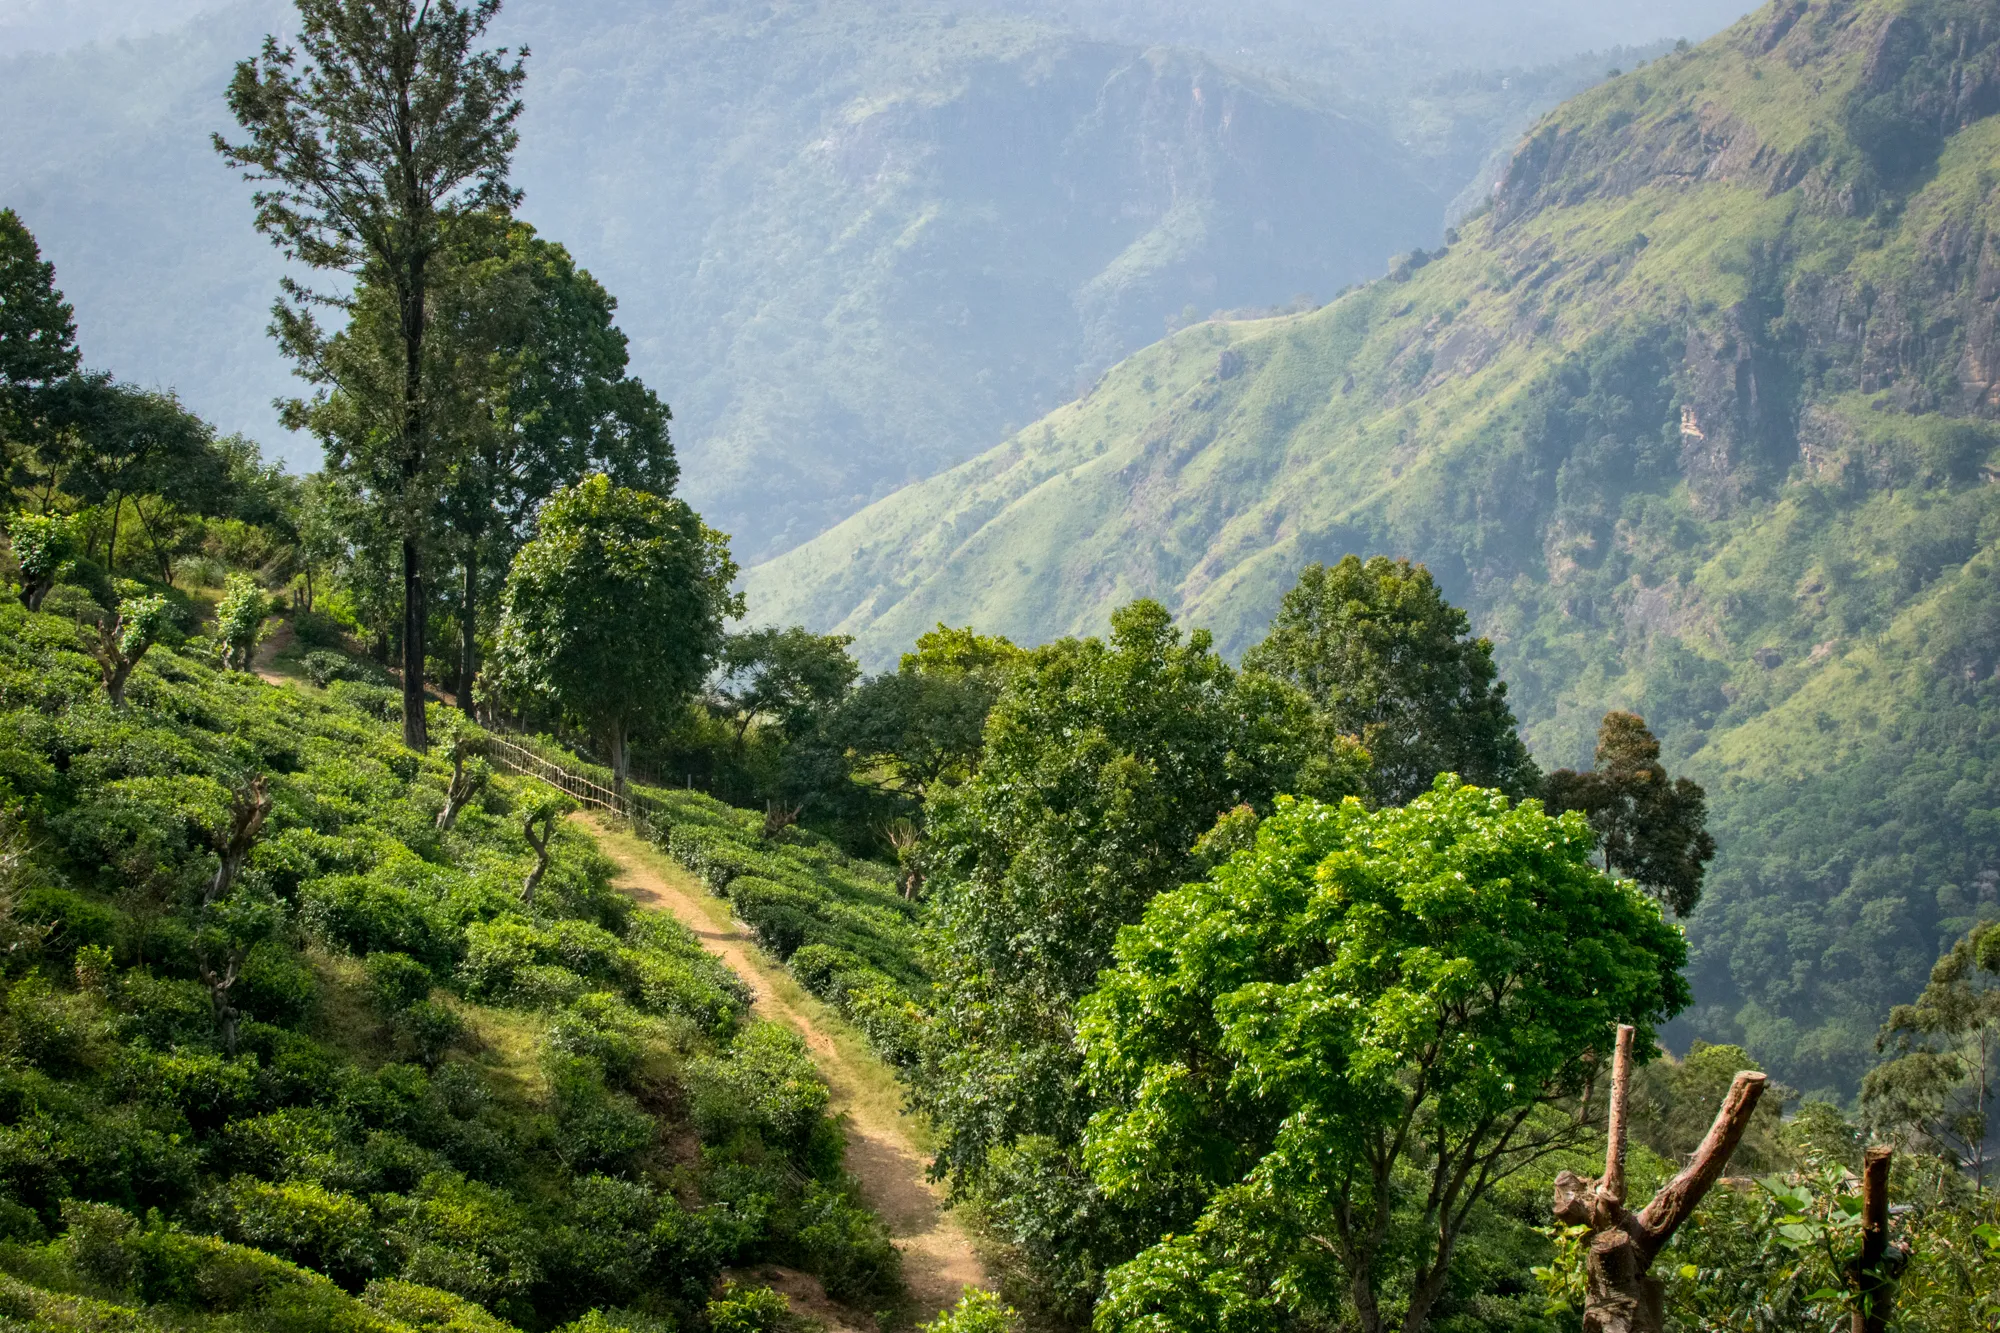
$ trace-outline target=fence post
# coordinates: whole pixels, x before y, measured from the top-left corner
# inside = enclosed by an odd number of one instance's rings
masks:
[[[1852,1333],[1886,1333],[1893,1301],[1893,1288],[1883,1270],[1888,1248],[1889,1172],[1893,1153],[1891,1147],[1870,1147],[1865,1153],[1862,1183],[1862,1243],[1857,1286],[1858,1303],[1852,1318]]]

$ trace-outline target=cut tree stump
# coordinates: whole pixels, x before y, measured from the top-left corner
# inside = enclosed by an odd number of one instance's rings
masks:
[[[1767,1080],[1763,1073],[1746,1071],[1738,1073],[1714,1123],[1690,1163],[1637,1214],[1626,1210],[1624,1170],[1634,1028],[1623,1024],[1618,1029],[1609,1115],[1606,1172],[1593,1182],[1566,1170],[1558,1175],[1554,1188],[1554,1212],[1559,1222],[1590,1227],[1584,1333],[1664,1333],[1664,1285],[1649,1272],[1657,1256],[1719,1178],[1748,1125]]]

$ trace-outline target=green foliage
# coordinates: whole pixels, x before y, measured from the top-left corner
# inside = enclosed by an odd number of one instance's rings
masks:
[[[1073,1147],[1098,1103],[1080,1084],[1073,1008],[1112,960],[1117,929],[1141,917],[1150,901],[1195,874],[1195,842],[1226,812],[1246,802],[1268,809],[1277,793],[1301,789],[1334,798],[1362,789],[1366,767],[1350,746],[1326,731],[1302,693],[1267,677],[1235,673],[1215,655],[1204,632],[1184,636],[1159,605],[1142,601],[1117,613],[1111,640],[1063,640],[1036,650],[1012,671],[987,723],[979,768],[964,785],[933,791],[928,813],[932,850],[930,961],[935,990],[913,1087],[941,1135],[940,1163],[962,1187],[979,1186],[998,1202],[1001,1233],[1037,1245],[1032,1260],[1056,1301],[1073,1311],[1090,1296],[1092,1253],[1118,1250],[1111,1220],[1091,1198]],[[996,1166],[996,1156],[1043,1135],[1055,1145],[1018,1176]]]
[[[1309,565],[1280,605],[1269,636],[1243,658],[1245,669],[1270,675],[1305,691],[1339,734],[1355,737],[1371,756],[1371,794],[1381,805],[1402,805],[1426,791],[1440,773],[1455,773],[1469,783],[1498,788],[1518,797],[1538,791],[1540,776],[1519,737],[1486,639],[1472,639],[1466,614],[1445,600],[1428,570],[1379,556],[1365,563],[1351,555],[1334,567]]]
[[[958,1303],[929,1322],[919,1326],[919,1333],[1016,1333],[1018,1315],[993,1293],[969,1288]]]
[[[75,521],[68,516],[21,511],[10,517],[6,526],[11,552],[21,579],[21,600],[31,610],[37,610],[50,589],[73,568],[78,553],[75,535]]]
[[[736,572],[722,535],[707,529],[684,503],[617,486],[601,473],[557,494],[541,509],[538,536],[521,550],[508,577],[494,666],[504,686],[529,698],[545,700],[580,719],[607,744],[617,785],[625,784],[626,736],[665,719],[692,697],[723,644],[723,620],[742,611],[730,587]]]
[[[1878,1050],[1894,1050],[1895,1057],[1870,1071],[1863,1083],[1861,1103],[1865,1119],[1877,1133],[1934,1156],[1967,1173],[1983,1188],[1988,1177],[1991,1118],[1988,1110],[2000,1088],[2000,925],[1988,924],[1975,928],[1938,961],[1917,1001],[1892,1009],[1878,1039]]]
[[[719,1297],[709,1303],[705,1314],[712,1333],[791,1333],[799,1324],[791,1314],[788,1298],[767,1288],[746,1288],[730,1283]]]
[[[717,667],[720,700],[736,724],[738,741],[754,721],[767,714],[787,739],[796,740],[811,733],[831,709],[843,699],[861,671],[847,651],[852,637],[839,635],[818,636],[798,626],[789,629],[763,628],[727,637]]]
[[[1639,1024],[1642,1040],[1686,1003],[1682,941],[1649,901],[1591,867],[1592,834],[1578,816],[1552,820],[1538,807],[1446,779],[1403,810],[1288,801],[1210,881],[1163,894],[1118,942],[1118,966],[1082,1007],[1079,1037],[1100,1105],[1085,1142],[1096,1183],[1133,1213],[1150,1244],[1108,1278],[1099,1328],[1147,1328],[1160,1310],[1175,1327],[1241,1327],[1269,1302],[1333,1321],[1348,1307],[1365,1330],[1421,1321],[1445,1288],[1458,1240],[1490,1187],[1579,1137],[1565,1106],[1588,1088],[1608,1032],[1620,1020]]]
[[[270,600],[251,576],[239,574],[231,576],[224,596],[217,605],[215,636],[222,648],[224,666],[248,671],[254,650],[262,634],[263,626],[271,611]]]
[[[80,364],[73,311],[54,286],[54,265],[42,259],[39,245],[12,208],[0,210],[0,443],[36,443],[50,387],[74,373]]]
[[[532,909],[515,892],[528,855],[513,814],[537,793],[504,776],[441,831],[450,762],[408,753],[368,714],[154,648],[132,674],[128,707],[107,707],[76,625],[18,608],[0,611],[0,716],[22,750],[0,773],[0,800],[24,811],[0,1004],[0,1223],[15,1240],[0,1256],[34,1310],[78,1292],[128,1308],[131,1327],[235,1312],[256,1327],[319,1327],[295,1303],[364,1329],[549,1327],[607,1305],[666,1322],[698,1320],[724,1263],[787,1262],[875,1309],[895,1306],[901,1288],[895,1252],[846,1184],[824,1088],[795,1038],[759,1027],[738,1033],[749,992],[680,925],[633,909],[608,887],[608,865],[565,825]],[[238,875],[213,903],[214,847],[246,772],[265,774],[272,808]]]
[[[1612,711],[1600,726],[1595,768],[1586,774],[1564,769],[1547,775],[1543,796],[1553,814],[1574,810],[1583,813],[1598,835],[1605,869],[1632,877],[1680,917],[1688,915],[1699,900],[1706,867],[1717,848],[1706,827],[1706,792],[1689,778],[1670,780],[1659,760],[1660,744],[1639,716]]]

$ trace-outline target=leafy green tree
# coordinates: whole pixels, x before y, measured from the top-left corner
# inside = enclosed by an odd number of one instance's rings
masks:
[[[1159,604],[1142,600],[1115,613],[1110,641],[1066,639],[1029,652],[1011,673],[987,723],[980,763],[968,782],[931,792],[934,1012],[916,1079],[917,1095],[941,1131],[940,1169],[996,1198],[998,1224],[1025,1247],[1059,1302],[1087,1300],[1099,1251],[1117,1248],[1112,1221],[1090,1215],[1087,1178],[1074,1154],[1096,1102],[1080,1088],[1073,1008],[1109,963],[1118,927],[1137,920],[1154,897],[1194,876],[1194,844],[1224,813],[1246,802],[1267,810],[1278,793],[1303,790],[1331,797],[1364,789],[1365,765],[1354,749],[1325,733],[1308,699],[1280,682],[1235,673],[1216,655],[1205,631],[1184,635]]]
[[[669,495],[679,475],[668,435],[669,410],[639,381],[627,376],[628,342],[612,321],[617,303],[561,246],[542,239],[526,224],[503,214],[472,212],[447,215],[439,225],[444,242],[429,269],[430,344],[424,371],[430,427],[440,444],[435,543],[458,570],[447,598],[459,627],[457,684],[463,707],[470,711],[481,626],[490,631],[497,589],[513,556],[530,533],[536,506],[556,490],[601,470],[618,484]],[[401,374],[400,311],[393,290],[365,286],[351,301],[349,328],[326,345],[336,385],[375,384],[390,392]],[[336,391],[303,413],[344,458],[363,457],[372,420],[351,401],[351,391]]]
[[[552,703],[585,723],[602,740],[621,791],[627,779],[627,737],[676,715],[697,692],[723,646],[725,621],[742,613],[741,599],[729,590],[737,572],[724,536],[707,528],[684,502],[620,487],[600,473],[558,493],[542,507],[538,535],[517,555],[504,590],[495,664],[502,688]]]
[[[1914,1003],[1893,1008],[1878,1040],[1878,1050],[1895,1051],[1895,1057],[1866,1074],[1862,1088],[1863,1118],[1878,1132],[1945,1159],[1956,1169],[1968,1171],[1983,1190],[1990,1164],[1989,1144],[1995,1099],[2000,1096],[2000,922],[1977,926],[1937,962],[1923,991]]]
[[[772,717],[787,740],[796,742],[816,729],[847,695],[861,670],[848,650],[854,638],[844,635],[816,635],[800,626],[783,629],[768,626],[727,637],[718,666],[716,698],[734,723],[738,750],[750,725],[761,716]]]
[[[271,601],[253,577],[239,572],[230,576],[226,591],[216,608],[216,639],[223,649],[223,666],[240,671],[248,671],[265,622],[271,611]]]
[[[44,429],[50,388],[75,373],[80,363],[73,312],[54,285],[54,264],[43,260],[37,243],[14,209],[0,209],[0,444],[38,446]]]
[[[1154,1243],[1109,1275],[1098,1329],[1244,1329],[1276,1327],[1279,1313],[1364,1329],[1419,1329],[1446,1286],[1457,1246],[1472,1216],[1504,1179],[1581,1140],[1583,1104],[1616,1023],[1637,1023],[1641,1042],[1688,1002],[1682,939],[1647,898],[1592,867],[1593,836],[1583,820],[1446,779],[1402,809],[1284,801],[1254,840],[1205,880],[1162,894],[1118,941],[1117,966],[1080,1008],[1086,1076],[1100,1107],[1088,1130],[1086,1156],[1099,1187],[1145,1220]]]
[[[506,180],[517,135],[523,67],[503,50],[474,50],[500,9],[499,0],[299,0],[297,49],[268,36],[260,55],[239,64],[227,94],[231,111],[249,137],[235,144],[216,135],[217,152],[258,183],[256,225],[290,257],[318,270],[341,272],[387,295],[394,308],[394,383],[356,372],[359,358],[343,358],[318,325],[314,307],[348,308],[355,298],[311,292],[288,282],[275,310],[278,339],[310,382],[340,389],[365,425],[328,462],[350,469],[388,511],[402,550],[404,743],[425,749],[426,527],[441,481],[425,374],[435,350],[430,304],[432,265],[445,243],[445,220],[456,213],[511,208],[519,197]]]
[[[115,570],[125,507],[130,503],[162,581],[171,583],[173,557],[186,552],[198,525],[189,521],[189,515],[222,515],[233,509],[235,497],[227,455],[219,448],[213,428],[185,408],[175,396],[117,383],[107,374],[74,375],[51,391],[50,427],[37,442],[36,458],[47,485],[89,506],[109,507],[104,566]]]
[[[123,707],[126,688],[133,670],[171,625],[173,617],[172,608],[164,596],[156,595],[123,599],[115,613],[99,629],[98,641],[95,647],[108,697],[114,707]]]
[[[1716,854],[1716,843],[1707,830],[1707,803],[1705,790],[1688,778],[1670,779],[1659,759],[1661,745],[1637,714],[1613,711],[1601,723],[1593,771],[1558,770],[1545,778],[1543,798],[1553,814],[1573,810],[1583,813],[1599,836],[1604,869],[1632,877],[1679,916],[1688,916],[1700,899],[1706,867]]]
[[[11,551],[19,572],[22,600],[29,610],[38,610],[47,594],[72,566],[78,553],[74,518],[65,515],[21,513],[11,516],[6,525]]]
[[[817,768],[822,782],[855,783],[903,808],[890,834],[911,876],[906,886],[912,893],[922,880],[916,824],[907,817],[933,783],[965,781],[978,762],[986,719],[1010,672],[1026,655],[1008,640],[941,626],[919,638],[915,651],[904,655],[897,671],[872,677],[853,690],[827,720],[814,745],[794,761],[794,768]]]
[[[1517,798],[1537,793],[1541,777],[1519,736],[1492,658],[1491,641],[1472,638],[1466,614],[1445,600],[1428,570],[1402,559],[1347,557],[1333,567],[1308,566],[1283,599],[1269,636],[1245,655],[1244,669],[1273,676],[1304,690],[1328,716],[1337,732],[1358,738],[1373,762],[1372,795],[1379,805],[1401,805],[1428,790],[1439,772],[1455,772],[1468,782],[1499,789]]]

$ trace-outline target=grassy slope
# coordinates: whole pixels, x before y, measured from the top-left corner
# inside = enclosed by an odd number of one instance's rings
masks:
[[[196,655],[155,648],[134,678],[127,710],[108,708],[73,621],[0,607],[0,807],[6,811],[0,1074],[0,1317],[47,1327],[266,1327],[379,1329],[549,1327],[594,1306],[631,1304],[696,1323],[720,1265],[779,1261],[810,1269],[866,1310],[895,1300],[894,1258],[878,1225],[847,1196],[825,1092],[796,1038],[745,1017],[749,992],[668,916],[633,909],[608,888],[609,863],[566,829],[534,905],[520,904],[522,783],[498,778],[446,834],[434,829],[446,768],[401,750],[387,726],[333,697],[212,671]],[[238,885],[212,909],[200,904],[215,862],[202,837],[226,818],[228,789],[253,773],[268,774],[276,807]],[[234,941],[256,940],[229,995],[243,1019],[239,1051],[227,1051],[200,974]],[[385,1003],[364,961],[397,952],[423,961],[426,1001]]]
[[[979,459],[888,499],[748,577],[759,617],[855,632],[867,660],[884,662],[937,619],[1031,640],[1101,629],[1108,609],[1136,595],[1156,595],[1237,651],[1254,642],[1298,567],[1350,551],[1403,553],[1428,561],[1495,639],[1533,743],[1547,762],[1576,762],[1605,707],[1639,706],[1716,792],[1726,856],[1693,929],[1702,1035],[1750,1039],[1779,1070],[1807,1086],[1850,1085],[1882,1009],[1911,992],[1943,941],[1995,901],[1990,729],[1984,641],[1964,610],[1981,604],[2000,513],[1980,471],[1994,437],[1957,419],[1985,414],[1977,341],[1980,239],[1991,217],[2000,125],[1986,119],[1954,133],[1933,165],[1890,185],[1843,133],[1887,19],[1905,10],[1939,33],[1963,5],[1819,3],[1784,30],[1772,6],[1697,52],[1667,57],[1575,100],[1537,129],[1490,213],[1441,259],[1301,317],[1197,326],[1121,364],[1091,393]],[[1700,439],[1681,433],[1681,409],[1692,409]]]

